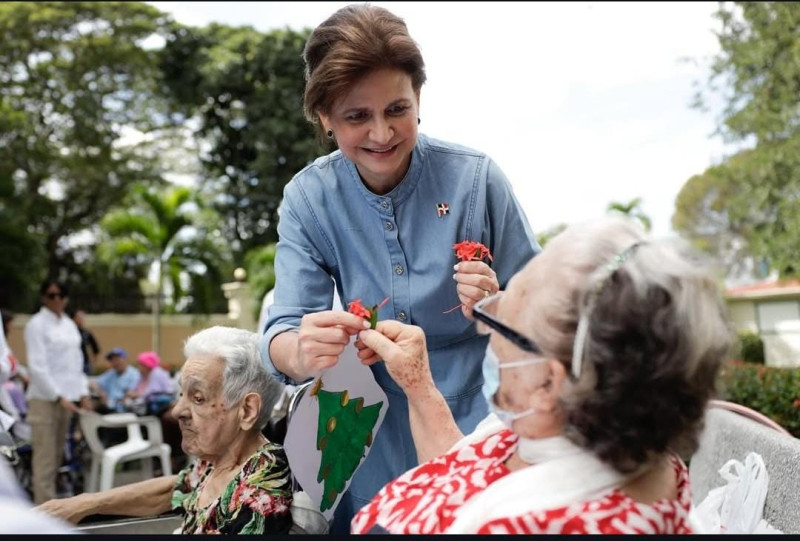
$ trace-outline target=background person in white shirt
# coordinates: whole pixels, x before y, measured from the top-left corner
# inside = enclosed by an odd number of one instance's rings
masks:
[[[30,383],[27,394],[28,402],[28,421],[32,429],[32,459],[34,502],[38,504],[56,497],[56,474],[63,457],[63,450],[71,415],[83,409],[91,409],[87,377],[83,371],[83,357],[81,349],[81,336],[75,322],[63,312],[67,303],[67,291],[64,285],[55,280],[46,280],[40,288],[42,308],[30,318],[24,329],[24,338],[30,375]]]

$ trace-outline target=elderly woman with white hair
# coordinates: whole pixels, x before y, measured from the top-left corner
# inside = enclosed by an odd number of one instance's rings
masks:
[[[719,367],[729,348],[731,337],[717,283],[710,271],[673,241],[648,241],[638,224],[622,218],[609,218],[569,227],[509,281],[508,289],[475,305],[474,315],[490,338],[483,366],[485,396],[491,413],[470,435],[463,437],[429,372],[423,331],[391,320],[359,333],[362,340],[383,358],[390,374],[408,396],[410,422],[420,464],[387,485],[352,520],[353,533],[693,533],[688,471],[681,457],[693,452]]]
[[[287,460],[282,446],[267,440],[261,433],[283,386],[265,371],[258,352],[259,335],[245,330],[225,327],[213,327],[198,332],[188,339],[184,348],[186,360],[182,370],[180,396],[172,412],[180,424],[183,451],[197,459],[176,475],[159,477],[97,493],[85,493],[71,498],[51,500],[36,508],[76,523],[89,514],[107,514],[137,516],[152,516],[178,508],[184,515],[182,534],[242,534],[287,533],[291,527],[292,484]]]

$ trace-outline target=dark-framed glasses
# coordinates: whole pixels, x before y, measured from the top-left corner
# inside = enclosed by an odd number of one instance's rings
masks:
[[[498,292],[485,298],[477,303],[473,307],[473,316],[478,322],[478,332],[482,334],[487,334],[492,330],[497,332],[523,350],[531,353],[538,354],[542,353],[541,349],[529,338],[504,324],[496,317],[495,313],[498,302],[504,292],[499,291]]]
[[[58,292],[49,292],[44,296],[50,300],[61,299],[65,298],[65,294]]]

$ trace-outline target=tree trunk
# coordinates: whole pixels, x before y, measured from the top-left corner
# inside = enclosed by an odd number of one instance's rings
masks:
[[[160,315],[161,299],[163,284],[163,266],[161,261],[158,261],[158,269],[157,284],[153,306],[153,334],[152,345],[153,349],[160,357],[161,320]]]

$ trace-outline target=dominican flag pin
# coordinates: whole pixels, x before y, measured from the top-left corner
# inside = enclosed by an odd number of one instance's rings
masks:
[[[440,218],[445,215],[449,214],[449,205],[446,203],[438,203],[436,206],[439,219]]]

